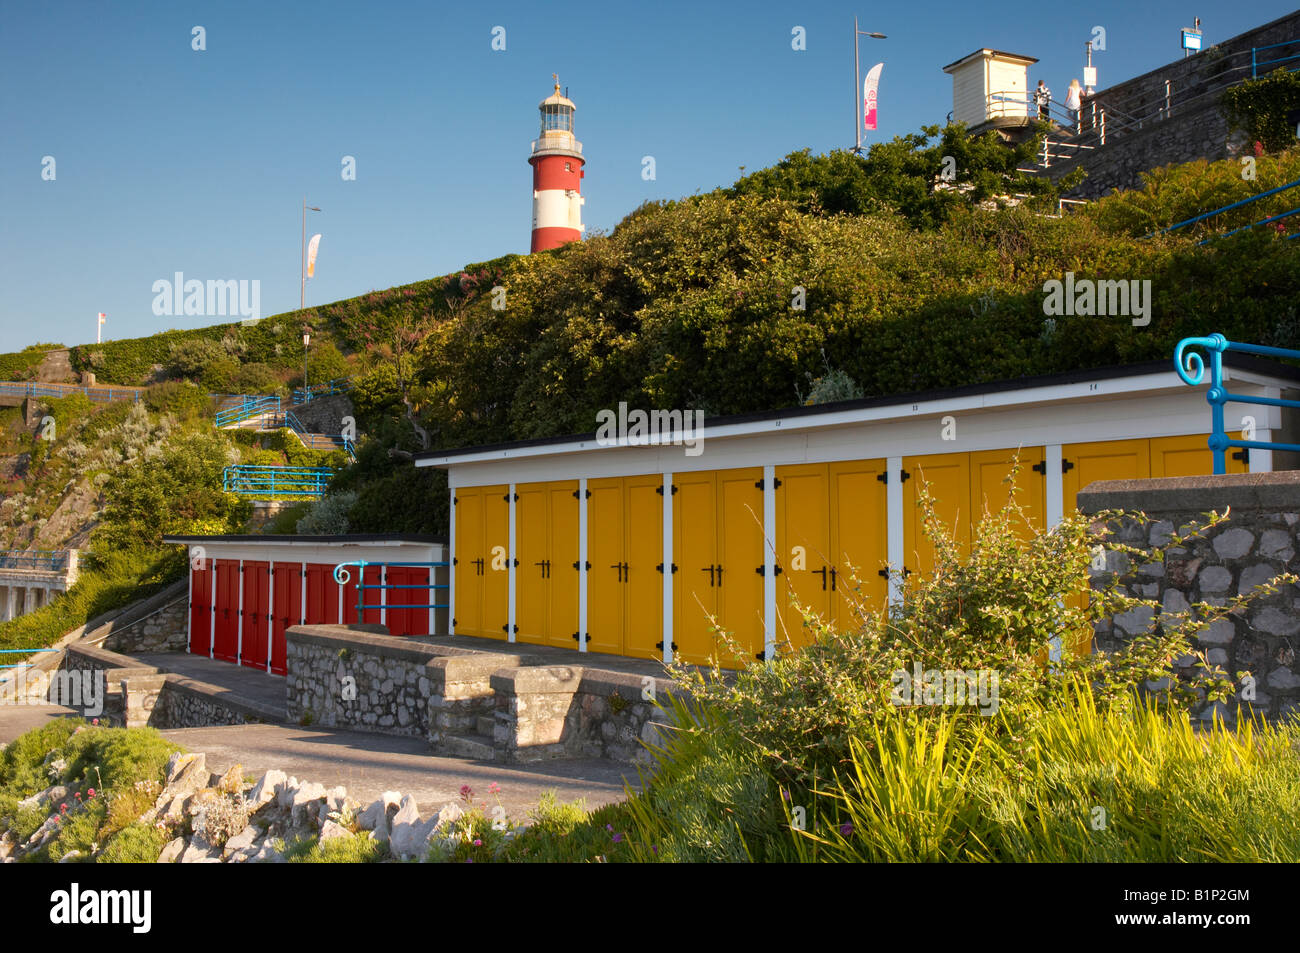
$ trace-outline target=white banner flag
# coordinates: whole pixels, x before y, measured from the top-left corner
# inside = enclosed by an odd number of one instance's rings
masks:
[[[307,269],[307,277],[313,277],[314,273],[314,266],[316,261],[319,243],[322,235],[318,233],[311,238],[308,246]]]

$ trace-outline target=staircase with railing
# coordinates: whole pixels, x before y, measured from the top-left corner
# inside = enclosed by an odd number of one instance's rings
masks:
[[[1229,87],[1279,71],[1288,72],[1300,70],[1300,38],[1223,54],[1214,60],[1207,60],[1204,73],[1191,75],[1180,89],[1171,78],[1164,80],[1162,85],[1150,86],[1119,96],[1105,91],[1083,98],[1077,117],[1062,103],[1052,99],[1047,117],[1052,129],[1046,134],[1034,168],[1021,170],[1040,173],[1076,159],[1086,160],[1089,155],[1126,137],[1170,119],[1189,114],[1213,104]],[[987,95],[986,114],[991,118],[1024,116],[1027,120],[1039,115],[1031,94],[1021,91],[997,91]]]

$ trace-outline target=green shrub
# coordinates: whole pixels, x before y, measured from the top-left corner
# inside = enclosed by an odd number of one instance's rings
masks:
[[[45,761],[48,752],[61,748],[84,721],[74,718],[57,718],[16,738],[0,754],[0,791],[19,800],[32,796],[54,783],[46,770]]]
[[[270,394],[282,389],[282,381],[272,368],[264,364],[258,363],[249,363],[241,366],[234,377],[234,385],[237,392],[248,394]]]
[[[238,391],[236,382],[239,372],[239,365],[237,361],[228,357],[222,357],[215,360],[206,365],[202,373],[200,382],[202,387],[210,392],[229,393]]]
[[[1118,653],[1082,654],[1067,650],[1090,645],[1095,628],[1114,615],[1143,605],[1161,613],[1158,602],[1128,597],[1115,576],[1097,577],[1097,589],[1089,592],[1095,548],[1100,545],[1137,565],[1161,557],[1123,545],[1098,525],[1116,514],[1069,515],[1049,532],[1031,532],[1008,484],[1007,502],[980,522],[968,556],[963,554],[934,510],[934,503],[922,476],[919,500],[925,534],[936,552],[933,572],[912,588],[901,610],[883,611],[860,603],[852,608],[860,624],[845,624],[838,632],[814,616],[805,618],[807,646],[793,652],[794,636],[778,633],[778,658],[729,678],[716,668],[710,673],[679,667],[678,676],[695,696],[716,710],[762,758],[781,785],[808,788],[824,782],[849,762],[851,742],[870,737],[873,724],[895,708],[895,673],[928,670],[988,673],[997,678],[999,722],[1022,732],[1042,711],[1039,703],[1068,694],[1076,674],[1095,682],[1101,703],[1123,711],[1137,687],[1166,675],[1169,659],[1195,651],[1190,637],[1242,600],[1221,608],[1199,605],[1179,615],[1167,614]],[[1233,683],[1221,669],[1207,665],[1195,682],[1173,681],[1163,694],[1166,703],[1187,709],[1202,690],[1211,700],[1228,698]],[[963,709],[964,724],[984,720],[976,707]],[[1165,546],[1170,548],[1198,530],[1189,526]],[[1068,648],[1058,662],[1043,664],[1060,645]],[[695,725],[689,730],[707,733],[712,727]],[[920,705],[919,714],[941,710]]]
[[[168,834],[151,824],[133,824],[117,832],[107,843],[96,857],[96,863],[155,863],[168,840]]]
[[[350,364],[333,342],[326,340],[319,343],[314,343],[310,346],[307,361],[308,380],[313,385],[351,376],[352,370]]]
[[[922,721],[898,712],[874,726],[871,736],[854,742],[851,768],[820,794],[805,831],[790,829],[795,859],[831,861],[1230,862],[1271,863],[1300,861],[1300,736],[1295,729],[1256,729],[1246,720],[1238,730],[1227,730],[1220,721],[1209,731],[1196,730],[1185,718],[1148,700],[1122,716],[1099,709],[1087,684],[1079,682],[1067,704],[1048,704],[1025,737],[984,725],[975,735],[959,735],[952,715]]]
[[[207,391],[188,381],[171,381],[149,388],[144,395],[145,406],[154,413],[169,413],[183,420],[194,418],[210,410],[212,403]]]
[[[198,380],[212,362],[227,358],[227,353],[218,341],[205,337],[190,337],[175,341],[169,347],[166,362],[167,371],[174,376]]]
[[[1295,145],[1298,133],[1294,122],[1288,122],[1287,117],[1300,109],[1300,74],[1279,69],[1269,75],[1230,87],[1223,93],[1222,102],[1231,127],[1243,130],[1252,141],[1259,141],[1269,151],[1284,149]]]
[[[172,754],[183,749],[163,737],[157,730],[150,728],[127,728],[88,727],[70,738],[63,748],[63,755],[68,764],[63,776],[66,783],[78,786],[114,790],[130,788],[138,781],[159,780],[163,777],[165,765]]]
[[[388,843],[374,840],[367,831],[319,843],[311,838],[295,844],[286,855],[289,863],[379,863],[390,859]]]

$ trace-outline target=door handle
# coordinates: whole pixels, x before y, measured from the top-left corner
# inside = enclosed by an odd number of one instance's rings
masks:
[[[618,581],[623,583],[624,579],[624,563],[618,563],[616,564],[612,564],[609,568],[616,568],[619,572]]]
[[[717,586],[720,587],[722,586],[722,578],[723,568],[720,564],[716,566],[717,576]]]
[[[535,562],[534,565],[540,567],[540,578],[546,578],[546,560]]]
[[[836,591],[836,587],[837,571],[833,566],[830,570],[830,587],[831,591]]]
[[[712,588],[715,584],[714,573],[715,575],[715,567],[712,565],[706,568],[703,568],[699,571],[704,572],[706,571],[710,573],[710,585]]]
[[[827,569],[824,567],[819,570],[809,571],[813,574],[819,574],[822,578],[822,588],[824,592],[827,588]]]
[[[621,564],[622,568],[622,581],[626,583],[629,579],[630,566],[625,562]]]

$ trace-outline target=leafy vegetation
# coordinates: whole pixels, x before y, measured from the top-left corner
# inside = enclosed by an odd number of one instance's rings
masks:
[[[1250,140],[1260,142],[1265,150],[1274,151],[1295,147],[1298,134],[1296,115],[1300,113],[1300,72],[1279,70],[1262,77],[1233,86],[1224,92],[1222,102],[1231,127],[1243,130]]]

